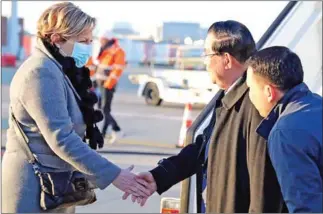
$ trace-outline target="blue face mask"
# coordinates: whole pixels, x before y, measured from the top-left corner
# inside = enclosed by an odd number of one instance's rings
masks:
[[[90,57],[91,57],[92,53],[92,45],[89,45],[81,43],[76,42],[75,41],[73,50],[71,56],[72,58],[73,56],[76,66],[79,68],[83,67],[87,62]]]

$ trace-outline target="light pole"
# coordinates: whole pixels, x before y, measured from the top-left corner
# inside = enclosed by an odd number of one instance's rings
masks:
[[[9,23],[8,28],[9,32],[8,36],[9,52],[17,57],[20,57],[18,56],[19,50],[19,46],[20,40],[19,36],[20,28],[18,21],[18,15],[17,11],[18,9],[18,4],[17,0],[12,0],[11,3],[11,15],[9,19]]]

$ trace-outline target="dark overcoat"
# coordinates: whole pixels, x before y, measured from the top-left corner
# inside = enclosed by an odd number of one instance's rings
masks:
[[[252,104],[249,98],[249,90],[246,84],[246,72],[239,81],[228,93],[224,95],[224,90],[218,93],[222,93],[213,112],[210,124],[205,129],[202,135],[198,137],[195,143],[187,146],[177,155],[163,160],[159,162],[159,166],[151,171],[157,183],[157,192],[160,194],[166,191],[173,185],[197,173],[197,198],[200,202],[202,198],[202,171],[203,167],[207,167],[207,190],[206,199],[207,213],[220,213],[255,212],[259,213],[270,212],[282,212],[286,211],[286,207],[283,201],[276,175],[268,155],[266,140],[256,133],[256,128],[263,119]],[[205,161],[205,148],[209,139],[211,140],[208,152],[208,157]],[[202,203],[198,202],[198,206]]]

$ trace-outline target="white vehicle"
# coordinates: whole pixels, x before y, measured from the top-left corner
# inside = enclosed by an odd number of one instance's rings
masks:
[[[268,29],[263,36],[257,43],[257,48],[261,49],[275,45],[286,46],[298,54],[302,62],[304,71],[304,81],[312,91],[322,96],[322,1],[311,1],[307,2],[303,1],[291,1],[287,5]],[[197,186],[196,175],[195,175],[182,182],[181,191],[181,197],[179,202],[174,199],[168,199],[167,205],[172,205],[172,207],[168,206],[166,210],[175,212],[178,211],[178,207],[180,207],[180,213],[199,213],[198,205],[202,203],[198,200],[201,196],[196,187]],[[205,107],[189,129],[186,136],[186,140],[185,145],[190,144],[195,142],[195,138],[200,134],[210,121],[212,108],[213,109],[218,96],[214,96],[210,103]]]
[[[189,103],[207,104],[212,98],[218,90],[218,87],[212,83],[203,63],[202,55],[203,51],[203,47],[199,46],[180,46],[177,50],[173,69],[155,68],[152,65],[151,75],[145,74],[129,75],[129,80],[134,84],[139,84],[138,93],[137,91],[138,96],[143,96],[148,105],[160,105],[163,101],[175,103],[184,103],[191,102]]]

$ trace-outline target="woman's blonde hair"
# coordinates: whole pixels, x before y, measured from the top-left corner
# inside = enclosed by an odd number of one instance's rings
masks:
[[[58,3],[53,5],[44,11],[39,19],[37,23],[37,36],[41,38],[48,38],[54,33],[58,34],[62,39],[62,40],[77,36],[86,30],[94,28],[96,24],[96,20],[84,12],[72,3],[70,2],[64,2]]]

